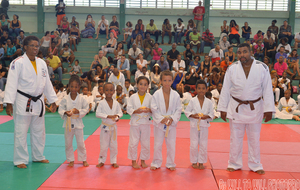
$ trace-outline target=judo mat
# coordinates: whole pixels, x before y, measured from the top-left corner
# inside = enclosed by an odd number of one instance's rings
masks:
[[[247,163],[248,156],[247,138],[245,134],[243,145],[243,166],[242,170],[231,172],[226,171],[229,156],[230,140],[229,124],[219,119],[214,120],[209,128],[208,145],[208,160],[203,171],[192,169],[189,157],[190,145],[189,133],[190,128],[188,120],[183,114],[177,128],[176,149],[175,159],[176,171],[170,171],[165,167],[166,159],[166,146],[164,142],[162,151],[163,159],[162,168],[152,172],[149,167],[144,169],[133,169],[127,155],[129,139],[129,116],[125,115],[118,123],[118,151],[117,162],[120,167],[115,169],[110,165],[108,152],[108,158],[103,168],[97,168],[100,146],[100,128],[101,120],[95,117],[93,112],[83,118],[84,126],[84,137],[87,150],[87,160],[90,165],[89,167],[83,167],[82,162],[77,161],[76,141],[74,137],[73,145],[76,162],[73,168],[67,167],[65,154],[63,121],[57,113],[49,113],[45,114],[46,128],[46,144],[44,153],[50,164],[32,163],[31,158],[27,169],[19,169],[13,166],[13,159],[14,129],[12,117],[5,116],[3,111],[0,115],[0,149],[2,153],[0,157],[0,189],[21,189],[27,190],[38,189],[45,190],[64,189],[68,190],[73,189],[158,189],[205,189],[210,190],[227,189],[279,189],[278,187],[296,187],[293,189],[300,189],[300,148],[300,122],[274,119],[266,124],[262,123],[261,138],[261,161],[266,172],[266,175],[259,175],[249,170]],[[150,159],[146,161],[149,166],[153,158],[153,127],[152,125],[150,143]],[[29,155],[31,151],[30,137],[28,132],[27,142]],[[138,150],[138,158],[140,153],[140,144]]]

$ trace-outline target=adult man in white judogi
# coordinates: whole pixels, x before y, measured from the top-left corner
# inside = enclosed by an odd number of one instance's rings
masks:
[[[26,51],[24,55],[17,58],[11,63],[8,75],[4,101],[8,105],[6,110],[7,114],[14,117],[14,164],[19,168],[26,168],[29,161],[29,157],[27,147],[27,134],[29,126],[30,128],[30,134],[32,154],[32,159],[34,162],[49,163],[43,155],[45,143],[45,124],[44,115],[45,111],[44,94],[51,105],[51,111],[54,112],[57,108],[55,103],[58,99],[52,85],[49,77],[46,63],[40,58],[36,57],[39,47],[39,39],[34,36],[27,36],[23,42],[23,46]]]
[[[229,119],[231,135],[230,152],[227,171],[234,171],[242,168],[242,155],[243,139],[245,131],[247,132],[248,146],[248,165],[251,170],[259,174],[263,174],[265,173],[260,162],[260,133],[262,120],[265,118],[265,123],[272,119],[272,113],[275,112],[274,99],[272,89],[272,84],[269,71],[268,66],[261,62],[254,59],[250,53],[250,47],[247,43],[239,45],[237,53],[238,57],[238,61],[229,66],[226,72],[225,78],[218,105],[218,109],[221,113],[221,118],[226,122],[226,117]]]

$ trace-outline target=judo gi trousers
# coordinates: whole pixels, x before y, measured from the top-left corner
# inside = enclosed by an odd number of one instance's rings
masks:
[[[65,146],[66,158],[68,162],[74,161],[74,153],[73,146],[72,144],[74,135],[75,135],[77,143],[77,149],[78,157],[78,161],[86,161],[87,157],[86,154],[86,150],[84,142],[83,131],[83,129],[71,129],[71,131],[66,131],[65,129]]]
[[[30,138],[31,144],[32,160],[35,161],[40,161],[45,159],[45,156],[43,155],[45,144],[45,121],[44,116],[40,117],[38,116],[40,115],[32,115],[28,116],[16,114],[15,111],[13,115],[14,117],[14,165],[27,164],[28,164],[29,160],[29,157],[27,143],[27,134],[29,127],[30,129]]]
[[[118,146],[117,141],[117,128],[115,127],[116,134],[116,138],[114,141],[114,132],[107,129],[109,127],[106,127],[106,129],[103,129],[103,125],[101,126],[100,139],[100,153],[98,161],[98,163],[105,163],[107,156],[108,147],[110,150],[110,163],[112,164],[117,163]]]
[[[133,160],[137,160],[137,153],[139,141],[141,144],[141,150],[140,159],[143,160],[148,160],[150,157],[150,134],[151,130],[150,125],[141,125],[137,126],[131,126],[130,129],[130,136],[128,148],[128,159]]]
[[[165,140],[167,148],[167,159],[166,166],[167,168],[174,167],[177,165],[174,163],[175,157],[176,137],[176,128],[174,128],[174,127],[169,130],[168,137],[165,137],[165,131],[162,130],[156,127],[154,127],[154,153],[153,160],[151,164],[151,168],[152,167],[160,168],[162,163],[162,145],[165,138]]]
[[[248,142],[248,167],[253,171],[262,170],[263,168],[261,163],[260,162],[260,139],[261,123],[253,124],[249,124],[233,123],[231,119],[229,120],[230,128],[230,152],[228,164],[228,168],[232,168],[236,170],[242,168],[243,164],[242,158],[243,140],[245,132],[246,130]]]
[[[190,162],[193,163],[206,163],[207,161],[207,151],[208,133],[208,127],[200,127],[200,131],[199,132],[197,127],[191,127],[190,130]],[[198,151],[198,147],[199,145],[199,149]]]

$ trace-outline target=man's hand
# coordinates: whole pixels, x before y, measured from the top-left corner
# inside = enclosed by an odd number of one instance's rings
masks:
[[[267,122],[271,120],[272,118],[272,112],[265,112],[264,115],[265,122]]]
[[[6,111],[7,115],[12,116],[13,116],[13,109],[12,104],[8,103],[7,104]]]
[[[226,118],[227,116],[227,112],[222,112],[221,110],[221,118],[226,122],[227,122]]]
[[[56,104],[54,103],[52,103],[51,106],[51,111],[52,113],[56,112],[57,108]]]

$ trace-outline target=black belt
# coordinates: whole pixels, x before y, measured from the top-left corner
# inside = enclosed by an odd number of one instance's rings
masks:
[[[24,96],[28,98],[26,109],[26,112],[29,112],[30,108],[31,101],[37,102],[39,99],[41,102],[42,107],[39,117],[42,117],[44,109],[43,101],[39,98],[44,94],[40,94],[39,96],[35,97],[25,93],[19,90],[17,90],[17,92]]]

